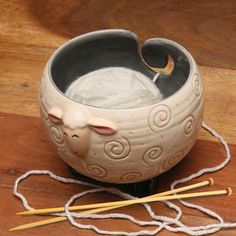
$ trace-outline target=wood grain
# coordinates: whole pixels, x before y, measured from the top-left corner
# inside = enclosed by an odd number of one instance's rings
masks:
[[[70,38],[89,31],[107,28],[125,28],[135,32],[139,36],[141,44],[145,39],[152,37],[165,37],[179,42],[191,52],[199,65],[200,70],[204,80],[205,90],[205,105],[204,120],[211,126],[221,133],[231,145],[233,157],[236,155],[236,55],[236,1],[232,0],[201,1],[169,0],[149,1],[138,0],[134,1],[124,0],[117,1],[113,0],[70,0],[66,1],[58,0],[14,0],[10,1],[0,0],[0,126],[1,130],[0,141],[0,197],[0,234],[5,236],[12,235],[71,235],[97,235],[90,231],[74,229],[66,222],[37,229],[14,233],[6,231],[11,227],[34,220],[39,220],[43,217],[23,217],[15,216],[15,212],[23,210],[19,201],[12,196],[12,187],[16,178],[23,173],[30,169],[49,169],[62,176],[70,176],[66,165],[57,156],[55,151],[42,128],[39,117],[38,93],[40,77],[43,68],[52,52],[63,43]],[[166,190],[173,179],[185,176],[203,167],[210,166],[220,162],[223,158],[224,152],[221,146],[205,132],[201,131],[200,139],[186,159],[172,170],[160,177],[160,187],[158,191]],[[36,207],[61,206],[73,194],[86,188],[83,187],[62,185],[45,177],[37,178],[33,177],[23,183],[21,189],[29,198],[31,203]],[[236,199],[235,194],[229,198],[215,197],[214,201],[206,199],[196,199],[191,201],[196,202],[215,210],[228,220],[235,220]],[[231,164],[223,171],[213,175],[217,183],[214,188],[218,189],[230,185],[236,192],[235,179],[236,162],[233,158]],[[96,221],[96,225],[109,229],[116,229],[116,225],[121,226],[120,230],[133,230],[138,228],[126,221],[102,221]],[[199,224],[210,222],[205,216],[187,209],[183,221],[190,224]],[[106,193],[81,199],[80,203],[115,200],[119,199]],[[119,212],[128,212],[140,219],[149,218],[140,206],[133,206],[126,209],[120,209]],[[160,204],[152,204],[158,213],[173,216],[173,213]],[[216,235],[236,235],[236,230],[224,230]],[[159,235],[173,235],[164,231]],[[81,222],[92,222],[87,219]]]
[[[182,43],[193,55],[201,66],[199,67],[205,83],[206,104],[205,109],[205,121],[224,135],[229,142],[236,143],[236,127],[235,123],[236,113],[236,94],[235,90],[236,84],[236,32],[235,28],[236,16],[236,1],[203,1],[199,2],[193,1],[112,1],[77,1],[73,0],[67,1],[20,1],[14,0],[9,2],[2,0],[0,4],[0,73],[1,77],[0,84],[0,112],[13,113],[39,117],[38,94],[40,75],[51,53],[61,44],[73,36],[93,30],[105,28],[127,28],[137,33],[142,41],[150,37],[166,37]],[[208,136],[202,134],[201,139],[207,140]]]
[[[65,235],[76,236],[74,235],[92,236],[98,235],[92,231],[75,229],[65,222],[34,229],[17,232],[8,232],[9,228],[25,223],[45,219],[48,217],[32,216],[24,217],[15,215],[15,213],[23,210],[21,203],[18,199],[13,196],[12,189],[14,182],[18,176],[31,169],[48,169],[59,175],[67,177],[72,177],[68,171],[66,164],[60,160],[50,142],[43,128],[39,118],[30,117],[0,113],[0,122],[1,132],[0,141],[1,145],[0,154],[0,193],[1,197],[0,206],[1,217],[0,226],[0,234],[5,236],[16,235],[51,235],[49,236]],[[182,162],[165,174],[160,177],[158,191],[163,191],[168,189],[171,182],[175,179],[181,178],[190,174],[204,167],[210,167],[222,161],[224,157],[224,150],[220,144],[213,142],[199,140],[192,150]],[[31,177],[21,184],[20,190],[27,196],[31,205],[37,208],[52,207],[63,205],[70,196],[87,188],[82,186],[61,184],[54,181],[45,176]],[[223,171],[202,177],[197,182],[205,180],[210,177],[214,178],[216,184],[212,187],[203,187],[204,191],[222,189],[227,186],[231,186],[234,194],[230,197],[218,197],[191,199],[191,202],[200,204],[213,210],[222,215],[225,220],[231,221],[235,220],[236,196],[235,172],[236,162],[233,157],[231,163]],[[124,220],[114,220],[99,220],[93,221],[97,226],[105,229],[122,230],[138,230],[139,228]],[[187,224],[195,225],[213,221],[204,215],[194,211],[185,208],[184,213],[183,222]],[[139,219],[148,220],[149,218],[141,206],[136,205],[125,208],[117,209],[116,212],[128,213]],[[109,194],[101,193],[96,195],[91,195],[80,200],[80,204],[118,200],[118,198]],[[169,210],[160,203],[151,203],[156,213],[174,217],[174,212]],[[236,235],[236,230],[225,230],[214,235]],[[236,145],[230,145],[232,156],[236,156]],[[175,235],[166,231],[162,231],[159,235]],[[91,220],[80,220],[84,223],[91,223]]]
[[[15,42],[19,40],[25,43],[29,42],[27,38],[31,39],[30,43],[33,45],[52,45],[58,37],[70,38],[83,33],[99,29],[110,28],[127,28],[137,33],[141,41],[151,37],[164,37],[172,39],[182,44],[191,51],[194,56],[201,65],[205,65],[235,69],[236,53],[236,2],[233,0],[223,1],[225,0],[207,1],[163,0],[156,1],[148,0],[145,1],[141,0],[132,1],[126,0],[119,1],[113,0],[104,0],[98,1],[88,0],[70,0],[66,1],[60,0],[44,0],[26,1],[14,0],[9,2],[2,0],[2,8],[1,21],[8,29],[3,32],[5,37]],[[50,38],[51,34],[55,34],[55,37]],[[40,37],[46,34],[46,38]]]

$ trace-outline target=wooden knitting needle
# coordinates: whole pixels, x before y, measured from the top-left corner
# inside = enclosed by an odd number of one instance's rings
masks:
[[[91,204],[76,206],[72,209],[75,210],[85,210],[97,208],[110,207],[118,205],[129,205],[133,204],[160,201],[170,200],[174,200],[177,198],[187,198],[196,197],[207,196],[218,195],[227,194],[226,190],[220,190],[216,191],[202,192],[185,194],[173,195],[163,196],[155,197],[141,198],[130,200],[119,201],[111,202],[107,202],[101,203]]]
[[[130,205],[137,203],[135,200],[140,200],[139,203],[149,202],[158,201],[171,200],[189,198],[204,196],[223,195],[230,195],[232,194],[232,190],[229,186],[227,189],[214,191],[193,193],[174,195],[168,196],[164,196],[153,198],[142,198],[133,200],[129,200],[130,202],[129,206]],[[11,229],[8,231],[13,231],[27,229],[45,225],[62,221],[67,220],[67,218],[65,217],[55,217],[57,218],[53,218],[46,220],[40,221],[19,226]],[[98,208],[86,211],[79,213],[96,213],[108,210],[113,209],[124,206],[125,205],[116,205],[114,206],[106,207],[102,208]]]
[[[9,229],[9,231],[16,231],[21,230],[28,229],[41,226],[46,225],[63,221],[67,220],[67,218],[62,216],[60,217],[55,217],[45,220],[35,222],[26,224]],[[114,209],[115,208],[117,208],[117,206],[112,206],[114,207],[98,208],[89,210],[81,212],[79,213],[86,214],[90,214],[97,213]]]
[[[194,184],[188,186],[182,187],[172,190],[167,191],[149,196],[146,197],[142,199],[144,199],[156,197],[165,196],[178,193],[181,192],[198,188],[204,186],[208,185],[212,186],[214,183],[213,179],[211,178],[207,179],[209,180],[204,181]],[[17,213],[15,214],[21,215],[25,215],[44,214],[49,213],[62,212],[64,211],[64,207],[61,207],[57,208],[51,208],[34,210],[30,211],[26,211]],[[69,210],[72,211],[85,209],[89,209],[87,208],[83,208],[87,205],[83,206],[73,206],[69,207]],[[112,206],[116,204],[119,205],[129,203],[130,200],[123,200],[125,201],[120,201],[112,202]],[[95,208],[99,207],[98,204],[90,204],[91,208]],[[101,205],[100,207],[105,207]]]

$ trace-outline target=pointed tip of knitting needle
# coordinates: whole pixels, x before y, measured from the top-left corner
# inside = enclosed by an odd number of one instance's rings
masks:
[[[27,224],[25,225],[18,226],[10,229],[8,230],[11,231],[17,231],[27,229],[30,227],[25,227],[29,225]]]
[[[18,229],[18,227],[14,227],[14,228],[9,229],[9,231],[17,231]]]
[[[29,214],[29,211],[25,211],[21,212],[17,212],[16,215],[25,215]]]

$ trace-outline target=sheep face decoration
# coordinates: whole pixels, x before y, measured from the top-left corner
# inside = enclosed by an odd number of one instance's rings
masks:
[[[40,90],[40,97],[41,117],[51,139],[55,145],[59,156],[74,169],[81,174],[103,182],[118,183],[132,183],[144,181],[157,176],[167,171],[181,161],[188,153],[196,142],[201,125],[203,115],[204,101],[202,81],[196,63],[190,53],[183,47],[177,43],[167,39],[158,38],[146,40],[139,50],[137,36],[130,31],[122,30],[102,30],[79,36],[66,43],[56,50],[49,60],[42,75]],[[76,81],[83,77],[100,69],[119,68],[120,74],[122,67],[139,73],[152,82],[156,73],[151,67],[161,68],[165,67],[170,56],[174,63],[172,72],[168,74],[160,73],[154,84],[162,94],[160,101],[145,105],[128,108],[106,108],[80,102],[74,100],[66,94],[67,89]],[[100,87],[95,85],[94,90]]]
[[[90,139],[90,134],[91,130],[101,135],[111,135],[116,133],[117,129],[115,125],[111,122],[107,120],[98,118],[97,117],[93,117],[89,114],[88,110],[78,110],[75,112],[64,112],[61,108],[54,107],[49,110],[48,115],[49,119],[56,125],[61,125],[62,130],[67,144],[71,152],[81,158],[86,154],[89,147]]]

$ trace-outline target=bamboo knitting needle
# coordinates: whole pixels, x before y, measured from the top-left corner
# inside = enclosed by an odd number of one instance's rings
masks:
[[[146,197],[142,199],[144,199],[162,196],[165,196],[173,194],[198,188],[204,186],[208,185],[212,186],[214,183],[213,179],[211,178],[207,179],[209,180],[204,181],[194,184],[188,186],[182,187],[175,189],[167,191],[149,196]],[[22,215],[27,215],[42,214],[51,213],[60,212],[64,211],[64,207],[60,207],[58,208],[39,209],[38,210],[26,211],[17,213],[15,214]],[[72,211],[86,209],[88,208],[83,208],[83,206],[72,206],[68,208],[70,209],[68,210]],[[115,204],[119,205],[129,203],[130,200],[126,200],[124,201],[117,201],[112,203],[112,205],[116,205]],[[97,204],[90,204],[92,209],[97,207]]]
[[[62,216],[60,217],[55,217],[45,220],[35,222],[31,223],[29,223],[9,229],[9,231],[15,231],[27,229],[33,228],[41,226],[46,225],[63,221],[67,220],[67,218]],[[81,212],[79,213],[86,214],[90,214],[97,213],[114,209],[115,208],[117,208],[117,206],[112,206],[114,207],[98,208]]]
[[[130,202],[129,206],[130,205],[137,203],[135,200],[139,200],[139,203],[149,202],[158,201],[171,200],[189,198],[204,196],[223,195],[230,195],[232,194],[232,190],[229,186],[227,189],[221,190],[205,192],[192,193],[167,196],[163,196],[154,198],[142,198],[133,200],[129,200]],[[9,231],[13,231],[27,229],[45,225],[62,221],[67,220],[67,218],[65,217],[55,217],[57,218],[52,218],[50,219],[32,223],[27,224],[16,227],[9,230]],[[79,213],[96,213],[124,206],[122,205],[116,205],[114,206],[107,207],[101,208],[97,208],[92,210],[81,212]]]
[[[195,193],[183,194],[175,195],[161,196],[157,197],[141,198],[130,200],[119,201],[113,202],[108,202],[92,204],[82,205],[76,206],[72,209],[75,210],[85,210],[97,208],[110,207],[117,205],[128,205],[140,203],[152,202],[157,201],[174,200],[177,198],[189,198],[194,197],[209,196],[216,195],[227,194],[226,190],[218,190],[216,191],[201,192]]]

